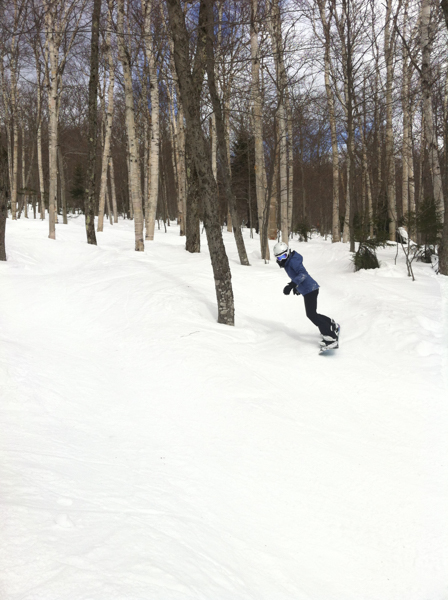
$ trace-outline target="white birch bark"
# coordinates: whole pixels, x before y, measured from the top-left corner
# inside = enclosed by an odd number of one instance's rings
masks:
[[[22,117],[21,128],[21,178],[23,199],[24,215],[25,218],[28,218],[28,196],[26,191],[27,185],[25,174],[25,161],[26,163],[25,154],[25,125]]]
[[[180,226],[180,236],[186,236],[187,186],[187,182],[185,156],[185,141],[184,118],[181,99],[180,97],[178,79],[174,61],[174,46],[172,36],[169,28],[167,25],[163,8],[162,3],[159,3],[160,15],[167,34],[170,50],[170,69],[173,80],[173,94],[176,98],[177,111],[174,115],[174,101],[173,104],[172,118],[176,143],[176,168],[178,184],[178,215]]]
[[[286,113],[286,85],[287,87],[286,75],[283,57],[283,48],[280,13],[278,0],[270,0],[270,16],[267,21],[271,38],[276,72],[276,80],[278,104],[277,118],[278,126],[279,160],[279,182],[280,188],[278,192],[278,198],[280,202],[280,221],[282,242],[288,243],[289,235],[288,210],[287,155],[287,136]]]
[[[18,5],[17,0],[14,0],[14,21],[13,32],[11,41],[10,56],[10,85],[11,107],[12,141],[12,154],[10,163],[11,167],[11,211],[13,220],[17,219],[18,197],[18,152],[19,140],[18,95],[17,79],[18,75],[18,55],[19,51],[17,31],[18,27]]]
[[[229,94],[231,87],[231,81],[227,81],[227,89],[225,89],[224,98],[224,108],[223,112],[224,120],[225,130],[226,152],[227,162],[229,166],[229,170],[231,171],[230,162],[230,103]],[[229,205],[227,208],[227,229],[228,233],[233,231],[233,226],[231,212]]]
[[[48,90],[49,132],[49,239],[56,239],[56,232],[55,225],[57,221],[57,188],[58,132],[59,106],[62,84],[62,77],[68,56],[74,43],[86,0],[43,0],[45,16],[46,47],[50,64],[46,75]],[[68,37],[62,53],[61,47],[64,36]],[[74,15],[75,10],[79,13]],[[68,27],[70,21],[70,30]]]
[[[118,223],[118,214],[117,205],[116,192],[114,172],[114,164],[112,156],[111,155],[110,162],[110,182],[111,186],[112,206],[114,221],[114,223]]]
[[[402,124],[403,128],[402,151],[402,213],[404,217],[409,211],[409,173],[410,149],[409,109],[408,85],[407,76],[407,62],[404,56],[403,73],[402,96],[402,105],[403,115]]]
[[[169,109],[171,118],[169,126],[172,150],[172,158],[175,177],[175,181],[177,192],[177,202],[178,222],[180,229],[180,236],[185,235],[185,225],[184,204],[183,199],[181,178],[183,175],[181,167],[180,148],[180,136],[178,124],[178,116],[176,115],[173,97],[174,91],[170,85],[168,75],[166,75],[166,88],[168,97]]]
[[[35,62],[36,66],[37,94],[37,119],[38,119],[36,136],[37,152],[37,158],[38,174],[39,186],[40,204],[39,202],[40,217],[43,221],[45,218],[45,189],[42,154],[42,119],[43,85],[41,77],[41,66],[38,48],[37,49],[37,44],[34,48]]]
[[[394,36],[391,35],[390,28],[392,17],[392,0],[387,0],[385,29],[384,40],[384,48],[386,67],[386,170],[387,197],[388,207],[389,229],[389,237],[390,241],[395,241],[396,237],[396,225],[397,221],[396,198],[395,169],[394,141],[393,124],[393,99],[392,95],[393,87],[394,63],[393,46],[394,48]]]
[[[145,50],[149,68],[150,91],[151,101],[151,134],[150,157],[150,183],[149,204],[146,216],[146,240],[154,240],[155,219],[157,207],[159,188],[159,139],[160,135],[159,128],[159,86],[153,35],[151,29],[151,14],[153,6],[153,0],[142,0],[142,10],[145,17]]]
[[[130,62],[127,48],[125,43],[124,28],[124,0],[117,0],[118,15],[117,16],[117,36],[120,60],[122,64],[125,93],[125,102],[126,126],[128,143],[129,165],[129,171],[130,201],[134,218],[135,246],[135,251],[144,251],[142,198],[139,163],[139,157],[135,124],[133,87]]]
[[[210,130],[211,146],[212,166],[213,176],[217,182],[217,143],[216,122],[216,118],[213,112],[210,118]]]
[[[262,98],[260,82],[260,61],[257,14],[258,8],[258,0],[251,0],[251,92],[252,112],[255,152],[255,169],[257,209],[258,219],[258,229],[260,237],[260,242],[263,259],[269,260],[269,247],[266,243],[263,255],[263,224],[266,200],[266,178],[265,161],[263,143]]]
[[[436,209],[443,223],[444,217],[444,200],[440,165],[438,153],[438,147],[436,130],[434,124],[432,101],[431,55],[432,45],[431,0],[422,0],[421,9],[421,41],[422,63],[421,76],[423,103],[423,108],[425,123],[425,135],[428,151],[433,188],[434,198]]]
[[[49,239],[56,239],[56,232],[55,227],[56,221],[57,199],[57,163],[58,131],[57,108],[59,91],[58,64],[58,49],[50,32],[49,43],[49,57],[50,61],[49,82],[48,98],[49,120],[49,201],[48,209],[49,211]],[[50,21],[47,27],[49,32],[52,26]]]
[[[104,142],[102,160],[102,165],[100,185],[99,204],[97,231],[103,231],[104,206],[107,188],[107,176],[108,168],[111,158],[110,146],[112,131],[114,104],[114,91],[115,75],[114,58],[111,45],[111,6],[109,5],[108,17],[107,24],[108,24],[105,42],[105,53],[107,57],[108,63],[109,78],[107,96],[107,107],[105,111],[104,136]]]
[[[294,178],[294,167],[293,144],[293,120],[290,97],[288,90],[286,93],[286,107],[287,129],[287,144],[288,166],[288,190],[287,194],[288,210],[288,230],[291,232],[293,228],[293,200]]]
[[[334,105],[335,105],[333,92],[330,81],[331,66],[330,47],[331,40],[330,35],[330,24],[327,18],[324,0],[317,0],[319,9],[320,18],[324,34],[324,64],[325,90],[327,98],[327,105],[330,124],[332,158],[333,176],[333,195],[332,224],[331,228],[332,234],[332,242],[340,242],[341,240],[339,217],[339,152],[336,128],[336,118]]]
[[[331,40],[330,35],[330,24],[327,19],[324,0],[318,0],[318,4],[320,16],[324,33],[324,70],[326,94],[329,117],[332,148],[333,201],[332,206],[332,242],[340,242],[339,198],[339,152],[336,127],[335,106],[334,97],[330,81],[331,66],[330,47]]]
[[[178,104],[177,122],[178,132],[178,138],[179,142],[178,146],[179,160],[179,167],[178,171],[179,177],[179,202],[181,202],[183,207],[183,233],[181,229],[181,235],[185,235],[186,233],[187,198],[187,184],[186,161],[185,152],[186,154],[186,143],[185,126],[182,105],[179,103],[181,95],[177,94]]]

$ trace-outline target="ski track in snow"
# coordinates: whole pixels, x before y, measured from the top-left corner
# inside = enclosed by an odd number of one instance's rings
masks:
[[[447,600],[446,566],[448,557],[447,396],[448,278],[436,275],[429,265],[414,262],[415,282],[408,279],[402,253],[394,265],[395,248],[379,250],[381,269],[353,273],[347,246],[315,238],[306,244],[293,241],[291,246],[303,255],[306,268],[321,286],[318,311],[341,322],[341,349],[319,356],[317,329],[306,319],[302,298],[284,296],[285,272],[260,260],[259,241],[244,233],[251,267],[240,266],[233,235],[223,232],[231,266],[236,310],[236,327],[217,325],[216,297],[205,235],[200,255],[188,254],[174,224],[146,245],[145,253],[133,252],[133,222],[123,221],[97,234],[98,247],[87,246],[82,216],[57,227],[57,242],[47,239],[48,223],[23,219],[7,222],[7,263],[0,263],[0,383],[2,434],[0,441],[0,600]]]

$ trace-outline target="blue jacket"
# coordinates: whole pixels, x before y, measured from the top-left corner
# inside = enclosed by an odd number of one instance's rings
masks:
[[[284,267],[286,272],[292,281],[296,284],[298,292],[303,295],[305,295],[315,290],[319,289],[319,285],[308,273],[303,265],[303,257],[295,251],[292,251],[285,263]]]

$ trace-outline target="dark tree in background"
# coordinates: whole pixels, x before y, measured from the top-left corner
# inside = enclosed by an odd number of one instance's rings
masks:
[[[6,150],[2,147],[0,147],[0,261],[6,261],[5,234],[7,211],[8,181],[8,159]]]
[[[89,128],[88,141],[89,145],[88,158],[88,188],[86,197],[85,210],[87,240],[89,244],[97,244],[94,225],[95,211],[96,179],[96,159],[97,137],[97,109],[99,53],[99,30],[101,10],[101,0],[94,0],[93,5],[91,33],[91,49],[90,66],[88,119],[89,123]]]
[[[439,249],[439,269],[440,273],[444,275],[448,275],[448,196],[446,193],[444,197],[445,215],[441,239],[441,243]],[[448,29],[448,0],[442,0],[441,5],[443,10],[446,26]],[[447,148],[445,148],[445,161],[447,161]],[[448,123],[444,125],[448,128]]]

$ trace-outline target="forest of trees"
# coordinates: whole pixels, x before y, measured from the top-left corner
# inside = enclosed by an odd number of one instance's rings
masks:
[[[269,259],[268,240],[299,233],[305,241],[310,230],[349,244],[351,252],[361,240],[396,240],[398,227],[403,226],[415,241],[438,246],[440,273],[448,275],[448,220],[444,219],[448,190],[448,0],[266,0],[10,0],[0,3],[0,260],[5,260],[5,218],[48,218],[50,239],[57,239],[57,225],[67,223],[68,215],[85,213],[87,243],[96,244],[106,219],[115,224],[120,216],[134,221],[136,251],[153,241],[156,222],[177,220],[189,252],[200,251],[200,227],[204,224],[210,249],[221,323],[233,323],[233,301],[229,268],[221,233],[223,225],[234,232],[241,264],[248,264],[241,228],[247,227],[259,234],[262,258]]]

